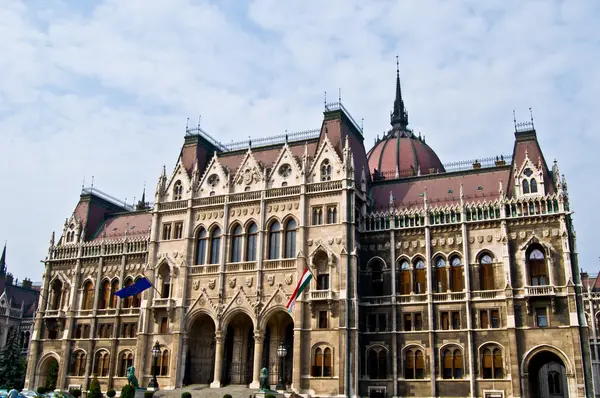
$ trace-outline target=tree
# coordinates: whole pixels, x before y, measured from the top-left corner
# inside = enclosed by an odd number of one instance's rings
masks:
[[[57,383],[58,379],[59,367],[58,362],[54,361],[52,361],[48,366],[47,370],[46,381],[46,388],[50,391],[54,391],[56,388]]]
[[[21,348],[19,344],[16,332],[12,332],[7,338],[6,346],[0,351],[0,387],[8,389],[13,388],[20,390],[23,388],[25,377],[25,360],[21,353]]]
[[[102,398],[102,395],[100,385],[98,380],[96,376],[94,376],[90,384],[89,391],[87,397],[90,398]]]

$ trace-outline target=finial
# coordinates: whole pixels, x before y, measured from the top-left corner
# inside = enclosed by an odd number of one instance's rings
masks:
[[[92,176],[91,181],[91,188],[93,191],[94,183],[94,176]]]
[[[198,130],[200,130],[201,120],[201,115],[199,115],[198,120]]]
[[[396,58],[397,64],[396,89],[396,93],[394,103],[393,111],[391,115],[391,124],[392,126],[401,130],[406,130],[408,123],[408,114],[405,109],[404,103],[402,97],[400,81],[399,72],[399,59],[397,54]]]
[[[504,196],[503,185],[502,180],[500,180],[499,183],[499,193],[502,198]]]
[[[460,186],[460,190],[459,192],[461,200],[463,197],[464,199],[464,192],[463,183],[461,183]]]
[[[361,132],[364,132],[364,118],[361,118]]]
[[[82,187],[82,192],[85,187],[85,175],[83,178],[82,185],[81,189]]]
[[[339,88],[338,91],[338,101],[341,106],[341,88]]]
[[[189,117],[187,117],[186,122],[186,132],[189,131]]]
[[[534,120],[532,111],[532,107],[529,107],[530,116],[531,124],[532,129],[535,130],[534,125]]]
[[[513,110],[513,120],[514,124],[515,132],[517,132],[517,128],[516,113],[514,108]]]

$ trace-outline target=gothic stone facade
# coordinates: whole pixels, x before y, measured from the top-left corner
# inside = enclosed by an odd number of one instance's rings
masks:
[[[136,211],[95,190],[86,189],[57,242],[51,240],[42,287],[49,300],[41,302],[35,325],[26,384],[30,389],[44,384],[48,364],[60,363],[59,388],[88,387],[92,375],[97,375],[103,391],[126,384],[125,369],[133,364],[142,386],[151,379],[152,346],[158,341],[161,348],[157,369],[160,388],[169,389],[188,384],[245,384],[258,387],[260,368],[269,367],[271,384],[275,384],[280,363],[276,350],[282,342],[288,350],[283,362],[286,386],[299,393],[315,396],[581,397],[591,393],[591,382],[584,372],[589,356],[587,334],[566,185],[555,165],[548,169],[532,126],[516,131],[513,156],[471,163],[459,170],[446,171],[433,151],[407,128],[407,117],[398,84],[391,130],[366,154],[361,130],[341,105],[326,107],[322,129],[239,149],[223,147],[199,129],[188,131],[175,168],[169,176],[163,169],[151,209],[142,201]],[[112,294],[144,274],[156,287],[123,301]],[[306,265],[315,276],[290,313],[285,307]]]

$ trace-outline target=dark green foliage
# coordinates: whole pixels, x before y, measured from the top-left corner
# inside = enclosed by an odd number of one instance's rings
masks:
[[[37,392],[40,394],[44,394],[49,390],[44,386],[40,386],[39,388],[38,386]]]
[[[11,333],[8,337],[5,347],[0,352],[0,387],[8,389],[14,388],[18,390],[22,390],[25,379],[25,360],[21,355],[21,348],[18,341],[16,333]],[[54,379],[54,384],[55,386],[58,375],[58,369],[56,370],[56,376]],[[56,362],[57,369],[58,364]]]
[[[47,393],[56,389],[56,385],[58,380],[59,366],[57,361],[53,361],[48,365],[46,379],[46,383]]]
[[[268,394],[264,397],[267,398],[275,398],[277,397],[273,394]]]
[[[226,394],[222,397],[225,398],[231,398],[233,397],[229,394]],[[274,396],[273,398],[275,398]]]
[[[111,390],[108,390],[106,394],[108,396],[106,397],[112,398],[116,396],[116,391],[113,389],[109,389]]]
[[[79,398],[82,394],[81,390],[79,389],[74,389],[69,392],[76,398]]]
[[[144,394],[144,398],[152,398],[154,393],[153,391],[145,391]]]
[[[91,382],[89,387],[89,391],[87,395],[87,398],[101,398],[103,397],[101,391],[100,385],[98,380],[96,376],[94,376]]]
[[[120,398],[134,398],[135,396],[135,387],[134,387],[131,385],[128,384],[122,387]]]
[[[190,392],[184,392],[181,394],[181,398],[191,398],[192,396]]]

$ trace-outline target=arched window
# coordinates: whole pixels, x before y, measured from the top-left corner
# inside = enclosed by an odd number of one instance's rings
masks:
[[[328,256],[322,251],[318,251],[313,258],[313,263],[316,267],[317,273],[316,287],[315,285],[316,290],[329,290],[329,265]]]
[[[480,290],[495,290],[493,258],[488,254],[484,254],[479,257],[480,273]]]
[[[325,159],[321,164],[321,181],[329,181],[331,180],[332,168],[328,159]]]
[[[252,223],[248,228],[247,242],[246,253],[246,261],[257,261],[257,243],[258,229],[256,224]]]
[[[210,260],[210,264],[220,264],[220,257],[221,235],[221,231],[219,227],[215,227],[211,233],[211,237]]]
[[[380,296],[384,295],[384,286],[382,265],[379,259],[371,262],[370,266],[371,280],[371,294],[374,296]]]
[[[528,180],[527,179],[523,179],[522,182],[522,186],[523,194],[528,194],[530,193],[530,189]]]
[[[173,190],[173,200],[178,201],[176,200],[181,200],[182,198],[183,189],[182,184],[180,180],[179,180],[175,182]]]
[[[170,297],[171,291],[171,278],[170,269],[168,265],[163,263],[159,270],[158,274],[160,285],[159,283],[160,289],[160,293],[162,298],[166,298]]]
[[[62,282],[58,279],[55,279],[53,283],[52,284],[52,300],[51,309],[53,310],[57,310],[61,309],[62,305],[61,299],[62,299],[63,290],[63,286]]]
[[[536,180],[532,178],[530,181],[530,192],[533,193],[537,193],[538,189],[537,188],[537,182]]]
[[[161,376],[167,376],[169,373],[169,351],[165,349],[162,353],[159,359],[159,365],[158,363],[159,369],[158,369],[160,377]]]
[[[29,343],[30,339],[30,332],[28,331],[27,330],[24,334],[24,339],[23,344],[22,346],[23,350],[28,350]]]
[[[443,372],[442,377],[445,379],[462,379],[463,360],[462,353],[457,347],[453,349],[445,349],[442,356],[443,367]]]
[[[133,354],[130,352],[123,352],[120,356],[120,363],[118,375],[120,377],[126,377],[127,373],[127,369],[132,366],[133,366]]]
[[[367,369],[368,375],[370,379],[387,379],[387,350],[380,347],[376,347],[369,349],[367,356],[368,363],[367,364]]]
[[[98,304],[98,309],[105,309],[108,307],[110,299],[110,292],[111,294],[110,287],[111,289],[110,283],[107,279],[102,283],[100,291],[101,299]]]
[[[562,395],[562,390],[560,373],[556,371],[550,371],[547,375],[548,386],[548,390],[549,394]]]
[[[136,294],[138,295],[132,296],[132,305],[131,303],[132,308],[139,308],[141,304],[141,293]],[[136,277],[132,284],[140,280],[140,276]]]
[[[404,364],[404,379],[424,379],[425,375],[425,366],[424,355],[421,349],[409,349],[405,351]]]
[[[94,294],[93,285],[91,281],[88,281],[84,283],[83,291],[82,310],[89,310],[93,309]]]
[[[427,289],[425,264],[422,259],[417,259],[414,264],[415,271],[414,278],[414,292],[417,294],[422,294],[427,293]]]
[[[83,351],[77,351],[72,355],[72,359],[70,373],[73,376],[79,377],[85,375],[86,355]]]
[[[287,223],[285,229],[285,258],[296,258],[296,222],[294,219],[290,219]]]
[[[530,282],[531,286],[544,286],[549,284],[546,263],[546,259],[541,247],[535,245],[529,250],[527,255],[530,278]]]
[[[399,286],[398,293],[402,295],[406,295],[411,293],[411,274],[410,265],[407,260],[401,260],[399,268]]]
[[[124,298],[123,301],[123,308],[128,308],[132,307],[133,301],[133,296],[129,296],[131,297]],[[133,280],[130,278],[129,278],[125,280],[124,287],[128,287],[132,285],[133,284]]]
[[[502,354],[501,350],[498,348],[491,347],[483,349],[482,366],[482,373],[484,379],[502,379],[504,374],[504,370]]]
[[[118,279],[114,279],[111,284],[111,291],[110,304],[110,308],[117,308],[118,302],[118,298],[119,297],[114,294],[119,290],[119,281]]]
[[[242,237],[243,235],[242,228],[238,223],[233,230],[231,240],[231,245],[230,262],[242,262]]]
[[[196,247],[196,265],[204,265],[206,261],[207,241],[207,233],[205,229],[201,228],[198,233]]]
[[[319,347],[314,350],[313,358],[312,359],[311,376],[318,377],[333,377],[333,361],[332,352],[331,348],[327,347]]]
[[[110,354],[106,351],[100,351],[96,353],[95,359],[94,374],[100,377],[104,377],[108,376],[109,367],[110,363]]]
[[[447,273],[446,262],[444,258],[438,257],[435,261],[435,281],[434,279],[435,287],[435,291],[438,293],[443,293],[447,291]]]
[[[270,226],[269,231],[269,244],[268,259],[278,259],[280,256],[280,224],[278,221],[274,221]]]
[[[463,271],[463,267],[461,259],[459,256],[453,256],[450,260],[450,271],[451,275],[450,280],[451,285],[450,287],[452,292],[458,292],[463,291],[464,285]]]

